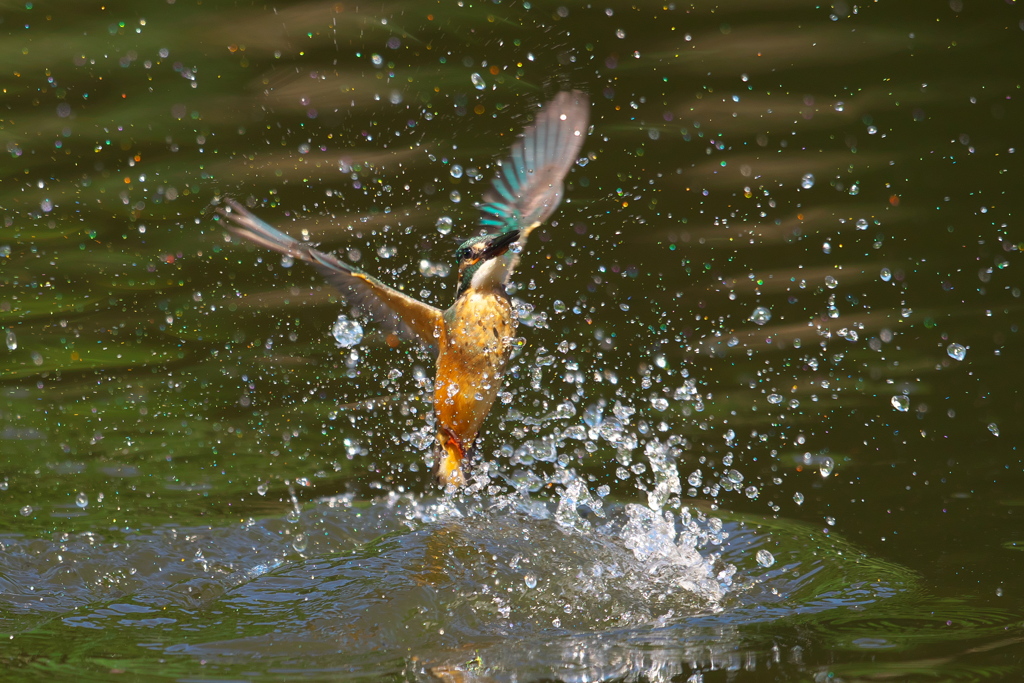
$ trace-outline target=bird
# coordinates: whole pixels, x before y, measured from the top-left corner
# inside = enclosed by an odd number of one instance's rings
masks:
[[[392,330],[412,337],[437,350],[433,400],[435,434],[432,473],[437,484],[450,491],[466,486],[468,471],[478,457],[477,436],[500,390],[518,324],[506,288],[530,232],[549,219],[563,199],[565,177],[576,161],[588,131],[590,102],[582,91],[562,91],[540,108],[533,121],[523,131],[497,169],[491,184],[478,204],[480,234],[463,242],[453,253],[458,262],[458,284],[453,305],[443,311],[389,287],[360,268],[291,237],[260,219],[235,199],[226,196],[216,210],[226,229],[263,247],[311,264],[353,305]]]

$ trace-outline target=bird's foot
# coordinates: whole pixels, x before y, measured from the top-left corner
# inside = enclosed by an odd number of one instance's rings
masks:
[[[446,427],[441,426],[437,434],[437,442],[434,449],[434,461],[432,472],[436,482],[439,486],[460,488],[464,486],[466,482],[463,469],[467,457],[460,440]]]

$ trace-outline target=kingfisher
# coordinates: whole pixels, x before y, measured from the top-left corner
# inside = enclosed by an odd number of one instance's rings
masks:
[[[437,483],[447,489],[463,487],[476,454],[476,438],[499,392],[518,323],[505,288],[531,231],[549,218],[563,200],[565,176],[576,161],[588,129],[589,101],[583,92],[566,90],[541,107],[532,124],[526,127],[496,171],[494,179],[476,207],[480,210],[480,235],[466,241],[454,251],[458,264],[458,284],[454,305],[443,311],[387,286],[363,270],[289,236],[260,219],[235,200],[227,197],[217,209],[228,230],[261,246],[311,264],[356,307],[399,334],[417,339],[437,351],[433,403],[436,432],[432,473]]]

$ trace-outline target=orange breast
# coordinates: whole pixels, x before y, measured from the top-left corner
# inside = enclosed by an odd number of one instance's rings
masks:
[[[468,451],[499,391],[504,370],[511,350],[510,343],[516,328],[510,304],[504,295],[493,293],[470,293],[461,297],[444,315],[445,324],[439,344],[435,385],[434,407],[438,422],[456,435]]]

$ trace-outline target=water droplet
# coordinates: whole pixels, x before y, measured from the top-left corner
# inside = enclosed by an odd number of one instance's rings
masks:
[[[666,410],[669,406],[668,400],[662,397],[651,398],[651,404],[654,409],[660,411]]]
[[[294,550],[301,553],[305,551],[308,546],[308,540],[306,534],[302,533],[297,533],[292,542],[292,546]]]
[[[463,175],[463,167],[458,164],[453,164],[450,170],[450,175],[454,178],[461,178]]]
[[[453,218],[446,216],[442,216],[437,219],[435,226],[438,232],[442,235],[446,235],[450,233],[453,227]]]
[[[764,568],[771,567],[775,562],[774,556],[767,550],[762,549],[757,551],[756,555],[756,559],[759,565]]]
[[[909,400],[907,396],[903,395],[896,395],[891,398],[891,405],[897,410],[901,412],[907,412],[909,409]]]
[[[534,573],[530,572],[524,576],[524,581],[528,589],[532,589],[536,588],[537,584],[537,578]]]
[[[802,505],[805,499],[804,495],[800,492],[796,492],[793,497],[794,502],[798,505]]]
[[[452,191],[450,194],[450,200],[454,203],[459,203],[461,200],[461,194],[457,191]]]
[[[83,492],[79,492],[76,497],[75,502],[76,506],[83,509],[87,507],[89,503],[89,499],[87,494]]]
[[[834,289],[838,286],[838,282],[836,278],[830,275],[825,277],[825,281],[826,287],[830,289]]]
[[[555,416],[559,419],[567,419],[574,416],[576,413],[576,407],[570,402],[566,401],[559,404],[555,411]]]
[[[856,221],[855,225],[858,230],[868,230],[868,222],[865,218],[861,218]]]
[[[26,505],[20,509],[20,514],[25,517],[26,517],[32,514],[33,510],[32,506]]]
[[[339,315],[332,327],[332,334],[338,346],[344,348],[352,347],[357,345],[361,342],[363,335],[363,329],[359,322],[350,319],[343,314]]]
[[[475,72],[471,74],[471,81],[476,90],[482,90],[486,88],[486,84],[482,76],[478,73]]]
[[[964,360],[966,353],[966,349],[963,345],[956,343],[952,343],[947,346],[946,352],[950,357],[958,361]]]
[[[838,309],[835,304],[835,295],[831,294],[827,306],[827,313],[829,318],[836,319],[838,318],[840,314]]]
[[[892,273],[890,269],[886,267],[883,267],[880,272],[880,277],[883,281],[888,282],[892,279]]]
[[[995,423],[990,423],[987,427],[992,434],[997,437],[1000,435],[999,426]]]
[[[784,397],[778,394],[773,394],[768,395],[767,399],[770,404],[777,405],[783,403]]]
[[[802,176],[801,183],[801,187],[804,189],[810,189],[814,186],[815,178],[813,174],[808,173]]]
[[[757,325],[763,325],[770,321],[771,317],[771,313],[770,310],[764,307],[756,307],[749,319]]]
[[[257,487],[257,493],[261,496],[265,496],[269,489],[269,484],[266,482],[261,482]]]
[[[371,58],[372,63],[376,66],[381,66],[383,63],[383,59],[381,55],[377,54],[373,54]]]
[[[833,459],[829,457],[824,457],[821,461],[819,465],[819,472],[824,479],[830,476],[834,469],[834,463]]]
[[[16,335],[12,329],[8,329],[6,332],[6,345],[9,350],[12,351],[16,350],[18,345]]]

